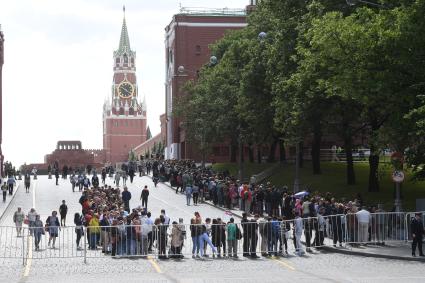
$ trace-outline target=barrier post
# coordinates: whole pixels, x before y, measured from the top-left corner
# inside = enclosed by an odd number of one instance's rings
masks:
[[[83,234],[84,242],[84,262],[86,265],[87,261],[87,236],[86,232],[87,234],[87,230],[84,226],[83,230],[85,233]]]
[[[25,236],[25,230],[24,232],[22,228],[21,232],[22,236],[22,262],[24,267],[25,265],[25,239],[24,234]]]

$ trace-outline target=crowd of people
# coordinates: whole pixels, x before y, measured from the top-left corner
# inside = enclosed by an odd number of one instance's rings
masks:
[[[196,206],[199,200],[209,200],[215,205],[229,209],[236,208],[242,210],[242,221],[236,224],[233,217],[226,221],[220,218],[203,218],[197,211],[186,226],[183,218],[173,220],[163,211],[155,218],[148,209],[149,188],[145,186],[140,196],[142,205],[130,209],[131,194],[123,181],[123,190],[120,189],[120,181],[114,176],[114,185],[106,185],[101,172],[102,183],[96,181],[97,175],[93,172],[92,180],[86,186],[82,181],[80,200],[81,212],[74,215],[76,249],[80,250],[82,237],[87,237],[88,249],[93,250],[101,249],[102,253],[114,256],[130,256],[135,255],[146,256],[155,250],[160,258],[180,258],[190,250],[193,258],[202,258],[211,255],[215,257],[237,257],[239,244],[241,242],[243,256],[252,257],[288,254],[288,242],[291,238],[297,255],[304,254],[302,237],[308,253],[312,247],[320,248],[324,243],[325,238],[330,238],[334,245],[346,243],[366,243],[374,236],[385,238],[385,219],[376,218],[370,213],[384,211],[374,207],[366,209],[360,195],[353,201],[336,201],[329,193],[323,196],[306,194],[301,197],[297,197],[291,194],[284,188],[279,189],[269,184],[251,184],[241,182],[226,172],[215,173],[209,168],[198,168],[193,161],[171,161],[149,160],[138,166],[140,176],[152,172],[153,178],[157,178],[162,182],[169,182],[176,192],[186,194],[186,205],[190,205],[191,198]],[[47,231],[53,248],[61,226],[65,225],[67,208],[64,201],[59,209],[61,217],[60,222],[56,211],[52,212],[44,226],[38,215],[30,212],[26,217],[20,210],[14,216],[14,220],[21,234],[22,221],[28,219],[31,234],[34,234],[35,246],[38,250],[41,236]],[[418,240],[421,235],[416,228],[416,244],[422,253]],[[120,178],[129,173],[122,170]]]

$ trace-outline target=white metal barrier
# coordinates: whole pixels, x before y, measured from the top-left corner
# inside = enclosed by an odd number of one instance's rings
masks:
[[[35,259],[56,258],[81,258],[85,260],[89,258],[105,258],[109,256],[120,257],[145,257],[149,255],[160,258],[167,257],[201,257],[206,255],[215,257],[246,256],[257,256],[284,255],[288,253],[302,253],[305,249],[318,248],[326,246],[340,246],[371,243],[378,244],[389,242],[403,242],[411,240],[410,225],[411,219],[415,213],[372,213],[367,224],[358,221],[358,216],[354,214],[323,216],[300,218],[285,221],[269,220],[250,221],[236,224],[237,230],[224,223],[215,223],[211,225],[197,224],[122,225],[103,227],[28,227],[21,228],[6,226],[0,227],[0,258],[22,258],[24,264],[27,258]]]

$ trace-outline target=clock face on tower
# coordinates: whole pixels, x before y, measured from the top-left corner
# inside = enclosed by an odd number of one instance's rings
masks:
[[[125,81],[121,83],[120,83],[118,87],[118,93],[120,97],[124,98],[128,98],[132,96],[134,90],[133,85],[126,81]]]

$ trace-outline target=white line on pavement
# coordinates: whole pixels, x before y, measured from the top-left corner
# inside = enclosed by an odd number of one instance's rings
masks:
[[[33,244],[33,238],[30,234],[27,239],[28,239],[28,245],[27,243],[28,251],[28,258],[25,267],[23,275],[24,278],[29,276],[30,268],[31,270],[32,260],[32,252]],[[36,207],[35,200],[36,189],[37,185],[37,181],[34,181],[34,183],[32,193],[32,202],[33,200],[32,206],[35,210]]]

